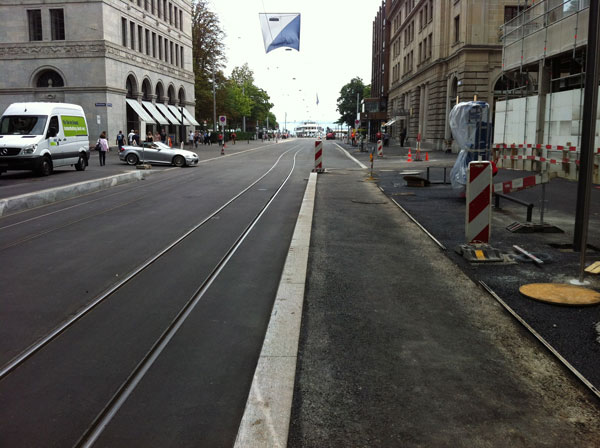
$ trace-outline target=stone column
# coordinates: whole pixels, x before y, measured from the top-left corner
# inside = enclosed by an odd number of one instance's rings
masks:
[[[536,128],[535,144],[546,144],[544,133],[545,129],[545,113],[547,96],[551,91],[551,79],[552,73],[551,66],[544,63],[544,59],[539,61],[538,76],[538,100],[537,105]]]

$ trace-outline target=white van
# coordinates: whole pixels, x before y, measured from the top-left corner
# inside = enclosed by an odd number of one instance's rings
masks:
[[[78,105],[61,103],[30,102],[28,103],[13,103],[4,112],[0,120],[0,173],[10,170],[30,169],[39,175],[44,176],[51,174],[54,167],[73,165],[79,171],[85,170],[89,157],[89,140],[87,123],[82,107]]]

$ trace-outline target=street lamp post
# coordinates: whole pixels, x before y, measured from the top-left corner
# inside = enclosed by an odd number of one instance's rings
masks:
[[[216,133],[217,130],[216,111],[216,95],[215,74],[215,70],[214,63],[212,67],[213,81],[213,129]]]

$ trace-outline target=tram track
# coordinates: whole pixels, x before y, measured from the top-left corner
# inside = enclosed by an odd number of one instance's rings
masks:
[[[30,234],[4,245],[0,245],[0,252],[7,249],[11,248],[48,234],[54,231],[61,230],[95,217],[108,213],[136,202],[155,193],[149,192],[129,199],[118,204],[107,207],[89,214],[80,218],[63,223],[36,233]],[[115,196],[124,195],[123,191],[112,192],[96,198],[36,216],[25,219],[5,225],[0,225],[0,231],[4,231],[16,227],[41,219],[101,201],[105,201]],[[191,178],[197,176],[195,170],[176,177],[168,177],[152,181],[145,181],[143,185],[129,186],[127,192],[128,194],[141,189],[146,190],[151,187],[167,183],[171,185],[162,190],[163,193],[171,189],[180,187],[181,178]],[[250,152],[269,149],[273,147],[269,146],[262,146],[257,148],[253,148],[229,155],[226,157],[233,157]],[[20,214],[37,210],[44,207],[49,207],[56,203],[40,206],[35,209],[31,209],[18,213]],[[214,158],[203,160],[200,163],[222,160],[222,155],[221,158]],[[4,217],[0,217],[0,223],[4,220],[15,216],[18,214],[12,214]],[[99,192],[95,192],[88,195],[98,195]]]
[[[244,195],[265,178],[276,168],[284,157],[300,145],[295,145],[281,154],[272,166],[259,177],[228,200],[161,250],[132,270],[118,282],[86,304],[74,314],[46,334],[0,368],[0,382],[26,361],[75,324],[94,309],[162,258],[174,248],[187,239]],[[299,149],[294,156],[294,168],[295,166],[295,159]],[[293,168],[286,179],[287,180],[293,171]]]

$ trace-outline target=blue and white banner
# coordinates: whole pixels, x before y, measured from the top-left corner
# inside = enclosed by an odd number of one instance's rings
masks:
[[[267,53],[277,48],[284,47],[295,49],[299,52],[300,40],[300,13],[259,13],[259,16],[266,53]]]

